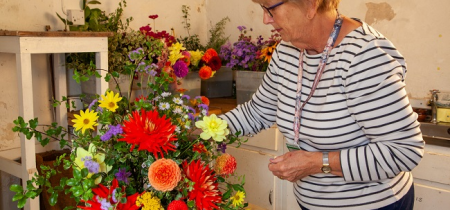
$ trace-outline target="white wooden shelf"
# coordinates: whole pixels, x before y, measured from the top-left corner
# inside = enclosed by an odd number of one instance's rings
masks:
[[[22,116],[26,122],[35,117],[34,113],[32,68],[31,63],[31,54],[54,54],[55,96],[57,100],[61,100],[62,96],[67,96],[67,83],[65,63],[65,53],[96,52],[96,65],[97,69],[108,69],[108,41],[107,37],[112,35],[112,32],[39,32],[17,31],[0,31],[0,53],[12,53],[16,55],[16,66],[19,95],[19,116]],[[20,178],[25,189],[27,181],[31,179],[36,172],[37,174],[35,155],[35,141],[34,137],[30,140],[26,140],[25,136],[20,135],[21,151],[21,164],[4,157],[0,157],[0,170]],[[67,129],[67,111],[64,106],[60,106],[56,111],[56,119],[59,124]],[[32,200],[29,200],[24,208],[26,210],[39,210],[39,197]],[[106,82],[100,78],[97,78],[96,93],[104,93],[108,87]],[[102,78],[107,75],[105,71],[101,71]]]

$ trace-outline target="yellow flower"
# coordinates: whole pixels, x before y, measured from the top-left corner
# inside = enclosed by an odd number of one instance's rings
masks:
[[[276,43],[271,46],[267,46],[267,47],[261,50],[261,53],[260,58],[264,58],[264,61],[269,62],[270,62],[272,55],[274,51],[277,46],[278,43]]]
[[[87,177],[89,178],[94,174],[103,172],[105,173],[109,172],[112,168],[111,166],[106,165],[105,161],[104,163],[105,158],[105,154],[103,153],[97,153],[95,145],[91,144],[90,144],[87,152],[83,147],[78,147],[76,150],[76,156],[77,154],[75,161],[74,161],[78,169],[88,168],[90,170],[96,170],[94,171],[89,171],[89,173]],[[95,184],[99,184],[101,182],[102,178],[101,176],[95,180]],[[90,161],[89,166],[90,164],[90,167],[86,167],[85,161]]]
[[[136,201],[136,205],[139,207],[143,206],[142,210],[164,210],[163,205],[162,207],[160,199],[156,196],[154,196],[152,192],[145,192],[145,193],[139,196]]]
[[[76,114],[74,115],[76,119],[72,120],[72,122],[76,123],[73,125],[77,131],[81,129],[83,129],[82,130],[83,135],[86,129],[90,129],[94,130],[94,127],[92,127],[97,125],[96,119],[97,121],[98,117],[97,114],[94,110],[90,111],[89,108],[85,113],[82,109],[80,112],[80,115]]]
[[[99,106],[103,108],[105,108],[113,112],[115,112],[118,107],[117,103],[122,100],[122,97],[119,97],[119,93],[114,94],[114,92],[112,91],[110,91],[106,93],[106,96],[102,95],[102,100],[99,101],[100,105]]]
[[[229,199],[233,200],[232,201],[233,206],[238,206],[242,205],[243,202],[245,197],[245,193],[241,191],[237,191],[237,193]]]
[[[212,138],[216,141],[219,142],[223,141],[229,133],[229,131],[226,126],[228,126],[226,121],[219,118],[214,114],[210,115],[212,116],[204,116],[202,121],[196,121],[195,126],[202,129],[203,131],[200,135],[201,138],[205,140]]]
[[[181,52],[177,52],[179,53],[172,53],[170,54],[168,59],[171,63],[171,65],[174,65],[177,60],[184,57]]]
[[[189,52],[191,56],[190,60],[191,64],[192,65],[197,67],[204,53],[204,52],[198,50],[198,49],[195,51],[189,51]]]
[[[167,48],[170,50],[170,54],[175,53],[179,53],[181,51],[186,49],[181,43],[177,42],[177,43],[171,45],[171,47]]]

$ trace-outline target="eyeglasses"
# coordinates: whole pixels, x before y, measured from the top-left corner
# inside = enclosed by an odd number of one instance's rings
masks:
[[[262,5],[259,5],[266,11],[267,11],[271,18],[272,16],[273,18],[273,14],[269,11],[272,10],[281,5],[285,3],[284,2],[283,0],[282,2],[280,2],[272,6],[268,7],[266,7]]]

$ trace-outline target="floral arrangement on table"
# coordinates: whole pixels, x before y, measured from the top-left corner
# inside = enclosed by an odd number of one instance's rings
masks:
[[[50,195],[49,203],[54,206],[58,199],[58,192],[69,194],[77,203],[77,208],[92,210],[113,209],[117,210],[134,209],[150,210],[157,209],[243,209],[248,205],[244,202],[245,192],[244,188],[245,178],[234,174],[237,164],[234,157],[226,153],[226,146],[233,143],[240,144],[244,141],[237,137],[240,133],[230,133],[226,122],[215,115],[208,115],[208,99],[204,97],[191,98],[187,95],[169,92],[169,86],[175,77],[182,77],[186,72],[187,61],[194,62],[192,54],[190,60],[185,57],[182,44],[166,42],[171,38],[151,36],[152,42],[146,42],[147,47],[133,50],[128,54],[129,60],[124,68],[133,77],[137,74],[147,74],[151,77],[145,85],[146,94],[132,100],[128,97],[108,90],[104,95],[99,96],[73,119],[74,136],[70,141],[66,139],[69,132],[56,124],[40,127],[37,117],[27,122],[21,117],[14,121],[15,125],[13,131],[22,133],[29,139],[34,136],[44,147],[52,139],[59,140],[61,148],[69,147],[71,151],[67,158],[64,154],[56,159],[54,166],[63,165],[65,170],[73,169],[73,177],[63,177],[58,185],[52,186],[48,181],[49,177],[62,172],[50,167],[41,167],[42,174],[36,174],[27,184],[25,191],[20,185],[13,185],[9,188],[16,193],[12,201],[18,201],[19,209],[24,206],[28,198],[34,198],[40,194],[43,187]],[[207,50],[198,60],[207,64],[213,62],[215,54]],[[233,176],[238,183],[228,182]],[[160,67],[158,63],[171,63]]]
[[[237,26],[240,33],[238,40],[232,44],[228,42],[222,46],[220,52],[220,56],[226,65],[226,66],[235,70],[263,71],[265,71],[271,59],[272,54],[278,44],[281,40],[280,35],[273,29],[271,36],[266,41],[260,34],[255,41],[251,36],[247,34],[247,28],[244,26]],[[249,31],[252,31],[251,27]]]

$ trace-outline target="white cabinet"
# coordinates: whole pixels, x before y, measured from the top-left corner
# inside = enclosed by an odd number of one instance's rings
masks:
[[[227,152],[235,157],[237,161],[237,167],[236,172],[239,176],[245,174],[245,179],[246,201],[249,202],[249,207],[253,210],[266,209],[277,210],[281,210],[285,209],[294,210],[300,209],[295,199],[292,188],[292,183],[287,181],[282,181],[272,174],[268,169],[269,159],[284,154],[287,150],[283,136],[275,126],[271,128],[263,131],[258,134],[251,137],[245,137],[249,139],[249,141],[237,148],[230,146],[227,148]]]
[[[420,163],[412,172],[414,177],[415,187],[415,203],[414,210],[426,210],[431,209],[436,210],[445,209],[449,209],[450,203],[450,143],[440,139],[442,145],[434,145],[426,139],[427,144],[425,147],[425,153]]]

